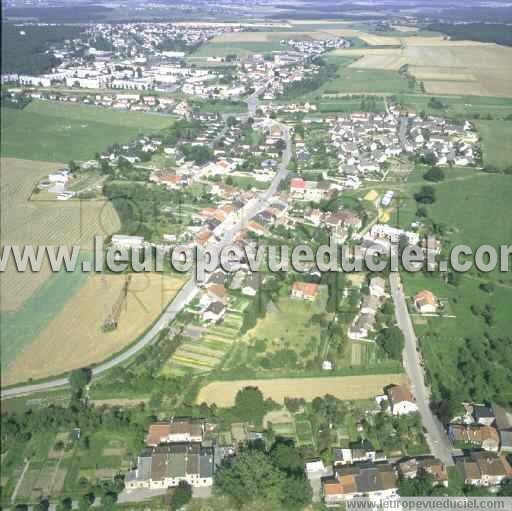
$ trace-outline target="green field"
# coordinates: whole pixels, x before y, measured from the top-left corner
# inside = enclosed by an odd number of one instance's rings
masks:
[[[2,109],[2,139],[1,148],[2,156],[35,160],[67,162],[71,159],[83,160],[92,159],[96,152],[104,151],[110,144],[127,142],[140,133],[150,133],[173,123],[171,118],[157,115],[126,112],[118,112],[97,107],[58,103],[33,102],[23,110]]]
[[[354,98],[348,97],[346,98],[339,98],[332,100],[323,99],[318,102],[318,108],[321,113],[344,113],[361,112],[361,98]],[[385,111],[384,101],[379,97],[376,101],[376,111],[383,112]]]
[[[512,99],[499,97],[462,96],[454,95],[436,95],[434,97],[440,100],[445,105],[446,109],[436,109],[430,108],[428,104],[433,95],[398,94],[396,98],[398,102],[419,112],[424,111],[429,114],[433,115],[463,118],[472,118],[478,114],[482,119],[489,114],[498,120],[512,114]]]
[[[67,301],[84,283],[87,278],[88,274],[81,271],[82,261],[92,260],[92,253],[81,251],[78,260],[78,269],[72,272],[61,271],[52,275],[25,303],[22,308],[14,312],[0,312],[0,343],[2,355],[1,360],[1,367],[4,371],[15,358],[39,333],[53,318]]]
[[[499,363],[505,364],[510,342],[510,311],[512,307],[512,272],[503,273],[497,269],[489,273],[481,273],[474,268],[461,276],[460,283],[456,286],[446,283],[438,274],[402,273],[406,294],[411,297],[424,288],[432,291],[444,306],[441,317],[413,317],[429,377],[432,382],[433,393],[436,398],[447,395],[447,389],[465,399],[493,399],[498,384],[500,399],[512,400],[512,387],[505,383],[508,377]],[[449,248],[459,244],[468,245],[473,248],[486,244],[497,248],[501,245],[509,245],[512,239],[512,226],[508,220],[512,187],[512,178],[506,175],[488,174],[469,169],[445,169],[446,178],[444,182],[434,185],[436,192],[436,203],[427,207],[429,218],[439,225],[443,224],[443,252],[449,253]],[[423,183],[420,172],[416,172],[403,190],[400,211],[400,225],[407,228],[415,218],[416,204],[413,198],[414,193]],[[480,312],[490,306],[493,319],[488,325]],[[494,289],[490,292],[480,289],[481,284],[494,283]],[[390,223],[396,224],[396,214]]]
[[[239,41],[235,42],[209,42],[201,46],[200,48],[190,55],[189,59],[215,57],[224,57],[235,54],[240,58],[246,58],[252,54],[265,53],[270,53],[274,51],[282,50],[283,46],[278,41],[272,42],[248,42]]]
[[[495,166],[502,169],[512,167],[512,121],[494,121],[480,121],[476,122],[479,133],[481,134],[484,163]]]
[[[450,314],[456,317],[436,317],[414,321],[428,373],[432,381],[433,392],[435,397],[442,395],[442,387],[455,392],[463,391],[459,369],[460,359],[459,351],[466,346],[468,338],[480,340],[482,348],[485,344],[483,335],[488,333],[493,336],[510,336],[510,310],[512,310],[512,287],[496,287],[495,291],[490,295],[480,290],[479,285],[484,281],[470,275],[464,275],[458,287],[451,286],[445,283],[437,276],[425,276],[421,274],[410,274],[403,272],[402,277],[407,295],[412,296],[420,290],[429,289],[442,301],[446,303]],[[471,306],[484,306],[488,304],[495,307],[495,325],[489,328],[482,319],[471,312]],[[512,390],[509,385],[501,389],[501,399],[512,399]],[[475,382],[483,375],[474,373]],[[496,372],[500,371],[497,361],[494,365]]]

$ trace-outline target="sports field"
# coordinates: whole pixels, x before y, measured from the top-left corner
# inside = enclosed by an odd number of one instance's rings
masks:
[[[166,116],[136,112],[121,112],[98,107],[55,102],[33,101],[23,110],[2,108],[2,135],[1,148],[2,156],[35,160],[67,162],[71,159],[86,160],[93,158],[96,152],[104,151],[109,145],[126,142],[140,133],[149,133],[172,124],[173,118]]]
[[[2,374],[2,385],[25,381],[30,378],[39,379],[102,361],[130,344],[150,326],[174,296],[184,282],[183,278],[173,275],[139,273],[131,275],[127,296],[122,302],[118,328],[110,332],[102,332],[102,325],[111,312],[114,305],[122,294],[126,275],[90,275],[85,282],[65,303],[41,332],[29,342]]]

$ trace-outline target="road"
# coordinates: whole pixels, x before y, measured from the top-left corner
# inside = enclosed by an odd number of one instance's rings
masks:
[[[427,442],[433,455],[440,459],[447,466],[454,466],[452,446],[441,424],[430,408],[430,393],[425,383],[417,339],[409,314],[400,277],[399,272],[390,272],[390,283],[391,293],[395,308],[395,314],[398,325],[405,337],[404,360],[404,365],[411,384],[411,390],[415,398],[426,434],[425,434]]]
[[[191,278],[181,289],[150,330],[143,335],[136,343],[123,352],[96,366],[92,370],[93,377],[97,377],[106,371],[128,360],[152,342],[161,330],[168,326],[176,317],[199,293],[199,285]],[[271,198],[277,191],[281,181],[285,179],[288,172],[287,167],[291,157],[291,141],[289,132],[287,128],[284,129],[286,147],[283,153],[281,162],[269,188],[263,192],[256,198],[248,202],[241,211],[237,219],[227,219],[218,229],[219,241],[215,244],[219,249],[232,242],[235,237],[256,214],[267,206]],[[61,387],[66,386],[69,382],[67,377],[56,379],[34,384],[16,386],[1,391],[1,399],[11,398],[55,389]]]

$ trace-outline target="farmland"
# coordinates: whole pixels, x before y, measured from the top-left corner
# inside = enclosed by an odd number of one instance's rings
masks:
[[[493,165],[501,169],[512,167],[512,121],[477,121],[477,127],[481,135],[484,159],[485,164]]]
[[[411,37],[400,38],[401,48],[367,48],[334,50],[333,55],[354,57],[358,55],[363,57],[352,64],[352,68],[367,69],[398,70],[404,63],[410,66],[409,72],[419,80],[423,81],[426,93],[439,94],[459,94],[466,95],[512,97],[512,75],[508,63],[512,55],[512,49],[491,44],[463,41],[447,41],[441,37]]]
[[[15,359],[3,373],[2,384],[11,384],[31,378],[43,378],[68,371],[74,368],[99,362],[122,349],[132,342],[150,326],[181,287],[183,278],[162,274],[132,274],[127,296],[123,302],[117,329],[109,332],[102,331],[102,326],[119,296],[125,281],[125,275],[94,275],[90,276],[85,283],[65,304],[60,311]]]
[[[146,114],[135,112],[118,112],[97,107],[63,103],[34,101],[21,111],[7,108],[2,109],[2,142],[1,146],[2,156],[34,160],[57,161],[67,162],[71,159],[84,160],[92,159],[95,153],[104,150],[111,144],[125,142],[141,133],[148,133],[172,124],[172,118],[153,114]]]
[[[255,386],[259,388],[265,397],[269,397],[279,403],[283,403],[285,397],[303,398],[309,402],[316,397],[330,394],[342,400],[351,400],[370,399],[383,392],[383,387],[392,384],[406,383],[406,376],[402,374],[384,374],[382,375],[348,376],[333,377],[265,379],[227,381],[223,382],[218,381],[210,383],[201,389],[196,401],[200,403],[205,402],[209,404],[215,403],[221,407],[233,406],[236,394],[240,390],[248,386]]]
[[[59,163],[54,163],[2,158],[0,178],[1,183],[2,215],[1,231],[3,244],[64,245],[78,244],[85,250],[92,248],[93,239],[96,234],[108,236],[120,228],[119,218],[111,204],[105,201],[80,201],[30,200],[34,188],[42,177],[59,168]],[[46,263],[40,272],[17,272],[13,265],[9,265],[7,271],[2,275],[1,300],[1,311],[13,311],[19,308],[51,274],[49,267]]]

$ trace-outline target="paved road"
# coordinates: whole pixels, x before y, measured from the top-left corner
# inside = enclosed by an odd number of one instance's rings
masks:
[[[199,294],[199,287],[192,278],[186,283],[167,307],[150,330],[141,337],[139,341],[125,351],[115,356],[111,359],[94,367],[92,371],[93,377],[99,376],[106,371],[126,361],[152,342],[161,330],[168,326],[176,317],[179,312],[190,303]],[[245,227],[246,223],[260,211],[266,207],[270,199],[277,191],[280,183],[287,175],[287,167],[291,157],[291,143],[289,131],[285,128],[285,136],[286,148],[283,152],[282,161],[274,178],[269,188],[257,197],[246,204],[239,215],[237,220],[228,219],[221,225],[219,239],[216,244],[219,248],[232,242],[236,235]],[[64,377],[41,383],[17,386],[1,391],[1,399],[9,398],[51,390],[68,385],[68,378]]]
[[[447,467],[454,464],[452,456],[452,446],[441,424],[432,412],[429,405],[430,401],[430,393],[424,382],[424,375],[419,352],[417,338],[409,314],[399,274],[398,272],[391,272],[390,277],[391,293],[395,308],[395,313],[397,322],[404,335],[405,340],[404,359],[404,365],[411,384],[411,389],[416,401],[426,431],[426,439],[432,454],[441,460]]]

